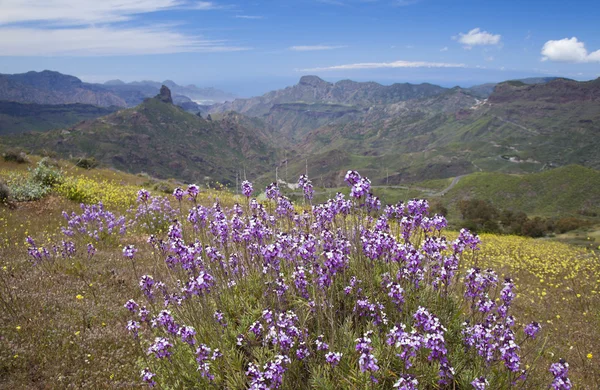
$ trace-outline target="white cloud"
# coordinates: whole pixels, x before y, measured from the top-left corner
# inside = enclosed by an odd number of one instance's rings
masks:
[[[340,46],[320,45],[303,45],[299,46],[293,46],[288,48],[289,50],[296,51],[314,51],[333,50],[348,47],[346,46]]]
[[[75,25],[118,22],[130,20],[136,16],[142,14],[182,8],[198,10],[210,10],[223,8],[214,2],[208,1],[174,0],[1,0],[0,24],[22,23],[29,22],[42,22],[54,24]]]
[[[187,52],[215,52],[247,50],[222,40],[213,40],[176,31],[174,24],[152,25],[132,27],[121,22],[139,18],[143,14],[179,9],[199,11],[227,8],[212,1],[182,0],[0,0],[0,56],[59,56],[130,55]]]
[[[393,4],[397,6],[408,6],[416,4],[420,2],[422,0],[396,0]]]
[[[235,18],[243,19],[247,19],[254,20],[264,19],[264,17],[263,16],[255,15],[241,15],[237,14],[239,15],[235,15]]]
[[[247,50],[249,48],[230,46],[224,41],[204,39],[185,35],[177,32],[171,31],[166,27],[156,27],[144,28],[79,27],[75,28],[48,29],[44,30],[34,28],[8,27],[0,27],[0,55],[9,56],[92,56],[158,54],[188,52],[221,52]]]
[[[447,46],[440,49],[441,52],[445,52],[449,50]]]
[[[488,32],[483,31],[479,28],[475,28],[466,33],[459,33],[457,37],[453,37],[461,43],[464,44],[466,49],[470,49],[474,46],[483,45],[498,45],[501,39],[501,35],[497,34],[492,34]]]
[[[326,67],[303,69],[299,69],[298,71],[308,72],[309,71],[320,71],[343,70],[377,69],[388,68],[465,68],[466,64],[429,62],[421,61],[405,61],[399,60],[399,61],[379,63],[361,63],[341,65]]]
[[[600,50],[588,53],[584,43],[580,41],[575,37],[558,40],[550,40],[545,43],[541,51],[542,56],[542,61],[549,61],[578,63],[595,62],[600,62]]]

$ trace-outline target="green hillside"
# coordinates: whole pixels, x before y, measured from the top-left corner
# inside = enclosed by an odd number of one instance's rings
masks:
[[[31,131],[45,131],[49,130],[69,127],[83,120],[94,119],[98,117],[107,115],[117,110],[117,107],[102,107],[86,104],[60,104],[56,105],[12,102],[8,101],[0,101],[0,135],[13,134]]]
[[[202,183],[206,182],[235,183],[236,177],[244,172],[252,177],[270,169],[276,156],[276,150],[269,139],[270,135],[237,114],[224,115],[217,120],[210,121],[189,113],[174,105],[153,97],[137,107],[125,110],[91,121],[82,122],[69,129],[44,133],[5,137],[2,141],[8,146],[19,146],[35,152],[50,151],[66,158],[73,156],[86,156],[93,157],[102,164],[133,173],[145,172],[160,178],[175,178]]]
[[[538,173],[525,175],[514,175],[492,172],[484,172],[476,173],[463,177],[444,197],[444,202],[454,202],[466,198],[477,198],[491,201],[498,208],[525,212],[529,214],[542,215],[576,214],[581,211],[589,213],[600,213],[600,171],[576,165],[571,165]]]

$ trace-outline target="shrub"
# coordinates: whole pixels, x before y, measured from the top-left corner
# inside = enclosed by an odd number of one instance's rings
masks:
[[[2,181],[0,181],[0,203],[4,203],[8,201],[10,198],[10,190],[6,183],[5,183]]]
[[[31,172],[31,176],[32,180],[41,184],[48,187],[53,187],[60,184],[64,181],[64,177],[61,171],[55,167],[52,166],[50,161],[46,158],[43,158],[37,165],[35,169]]]
[[[46,195],[51,191],[51,187],[45,185],[37,181],[32,180],[31,176],[23,175],[11,175],[7,183],[12,198],[16,201],[32,201],[40,199]]]
[[[522,229],[521,234],[527,236],[536,238],[544,236],[545,232],[547,231],[546,222],[545,220],[539,217],[535,217],[534,219],[531,219],[524,222],[521,228]]]
[[[158,191],[166,194],[170,194],[173,192],[174,188],[174,187],[171,186],[164,182],[159,182],[155,184],[154,184],[152,188],[156,191]]]
[[[560,233],[564,233],[584,227],[588,226],[591,224],[587,221],[571,217],[566,217],[558,220],[555,225],[555,230]]]
[[[98,165],[97,161],[92,157],[82,157],[74,159],[75,166],[86,169],[91,169],[97,167]]]
[[[29,162],[29,160],[24,152],[15,150],[10,150],[3,154],[3,156],[4,160],[8,162],[27,163]]]
[[[109,207],[129,207],[135,203],[138,187],[126,186],[110,181],[100,181],[85,177],[67,177],[63,182],[55,188],[57,193],[69,199],[80,203],[93,204],[100,202]]]

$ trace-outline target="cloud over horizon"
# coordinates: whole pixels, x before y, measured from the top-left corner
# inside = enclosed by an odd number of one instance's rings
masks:
[[[331,45],[300,45],[298,46],[292,46],[288,48],[288,50],[295,51],[314,51],[333,50],[338,49],[345,48],[348,46],[338,45],[335,46]]]
[[[575,37],[558,40],[550,40],[545,43],[541,51],[542,57],[542,61],[549,61],[573,63],[581,63],[600,62],[600,50],[589,53],[585,47],[584,42],[581,42]]]
[[[399,61],[387,62],[382,62],[360,63],[340,65],[326,67],[322,67],[303,69],[296,69],[296,71],[309,72],[323,71],[342,70],[376,69],[395,68],[465,68],[466,64],[454,63],[426,62],[427,61],[409,61],[397,60]]]

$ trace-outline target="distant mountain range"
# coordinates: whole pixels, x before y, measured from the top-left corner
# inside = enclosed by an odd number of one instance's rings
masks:
[[[40,72],[29,72],[21,74],[0,74],[0,100],[11,101],[22,103],[51,104],[72,104],[76,103],[89,104],[104,107],[114,106],[123,107],[127,106],[126,100],[98,85],[85,83],[75,77],[48,70]]]
[[[494,89],[498,83],[484,83],[486,84],[477,85],[466,89],[473,95],[482,98],[487,98],[493,93]],[[513,81],[519,81],[525,84],[543,84],[553,80],[557,79],[557,77],[530,77],[532,78],[527,78],[515,80]]]
[[[168,97],[147,98],[150,93],[156,95],[160,86],[152,82],[126,83],[115,81],[105,84],[97,91],[121,98],[128,106],[142,99],[140,105],[97,118],[80,106],[80,115],[89,115],[84,122],[64,126],[63,130],[2,137],[0,142],[9,146],[20,146],[34,151],[51,150],[65,156],[89,155],[106,164],[132,172],[144,171],[163,178],[173,177],[191,181],[211,180],[232,183],[242,169],[261,183],[272,181],[277,166],[282,180],[292,181],[307,169],[318,185],[333,187],[342,185],[344,172],[350,168],[358,169],[379,185],[390,185],[463,175],[475,172],[531,173],[571,164],[600,169],[600,79],[587,82],[553,78],[515,80],[496,84],[490,93],[488,85],[469,88],[445,88],[430,84],[395,84],[387,86],[346,80],[331,84],[315,76],[303,76],[296,85],[257,97],[210,105],[196,106],[200,113],[192,114],[170,103],[182,105],[193,112],[195,103],[188,98],[170,92],[166,85],[161,89]],[[52,109],[27,105],[28,109],[53,116]],[[72,78],[72,91],[88,88]],[[26,108],[12,105],[13,117]],[[22,122],[33,130],[46,129]],[[175,86],[181,92],[196,88]]]
[[[111,80],[102,84],[105,88],[119,94],[126,94],[127,92],[138,91],[146,97],[153,96],[160,88],[163,85],[167,86],[173,94],[175,102],[179,96],[189,98],[180,101],[192,101],[201,105],[219,103],[234,100],[237,96],[211,87],[201,88],[194,85],[181,86],[170,80],[166,80],[162,82],[150,81],[146,80],[142,81],[137,81],[126,83],[120,80]]]
[[[194,85],[180,86],[173,82],[168,80],[162,83],[153,81],[146,81],[127,83],[118,80],[114,80],[101,84],[84,83],[76,77],[62,74],[58,72],[45,70],[41,72],[29,72],[21,74],[0,74],[0,100],[24,103],[51,104],[71,104],[75,103],[90,104],[103,107],[115,106],[120,107],[132,107],[141,103],[144,99],[156,95],[163,84],[171,88],[174,94],[174,101],[178,104],[187,104],[190,109],[198,111],[197,104],[211,104],[228,100],[233,100],[236,96],[214,88],[199,88]]]
[[[231,113],[223,116],[218,120],[208,120],[190,113],[171,103],[172,99],[169,89],[164,86],[160,95],[147,99],[140,105],[92,120],[87,120],[67,129],[38,133],[30,133],[4,138],[5,143],[12,146],[20,146],[36,151],[51,151],[65,157],[91,156],[106,165],[134,173],[145,172],[156,177],[173,178],[202,183],[206,182],[231,184],[244,172],[251,177],[256,177],[270,169],[276,161],[276,150],[270,134],[239,114]]]

